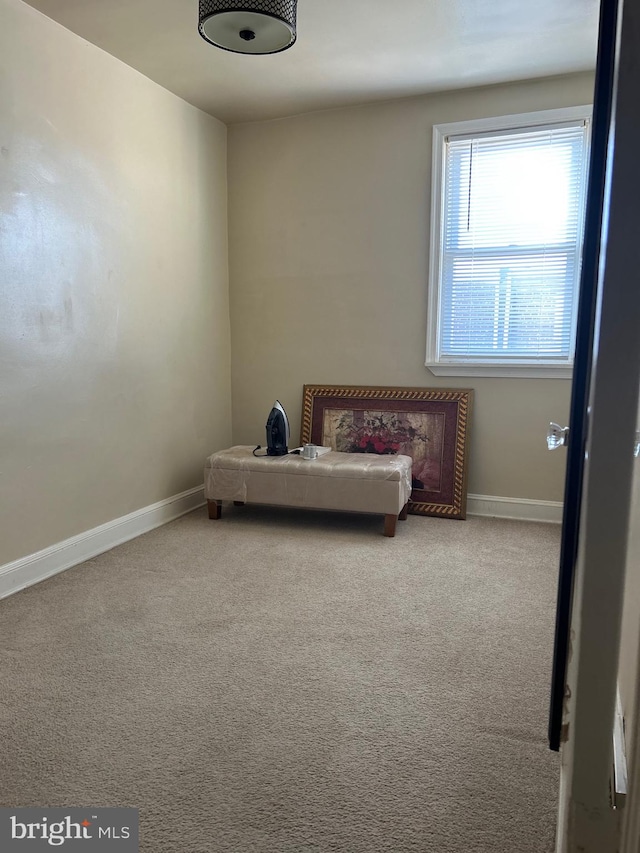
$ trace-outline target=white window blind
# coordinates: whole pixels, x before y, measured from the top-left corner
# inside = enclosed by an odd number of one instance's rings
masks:
[[[446,136],[442,188],[437,362],[443,363],[572,364],[582,240],[588,129],[585,119],[549,125],[472,134]]]

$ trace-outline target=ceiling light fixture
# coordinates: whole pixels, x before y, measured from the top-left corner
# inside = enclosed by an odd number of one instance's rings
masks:
[[[228,0],[199,0],[199,22],[198,29],[202,37],[211,44],[232,52],[258,55],[280,52],[292,46],[296,39],[296,22],[297,0],[247,0],[236,2]]]

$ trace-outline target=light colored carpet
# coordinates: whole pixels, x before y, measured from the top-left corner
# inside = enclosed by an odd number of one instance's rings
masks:
[[[0,799],[3,805],[126,805],[140,808],[141,850],[156,853],[379,853],[547,853],[553,849],[559,764],[545,743],[559,536],[558,527],[484,519],[454,521],[410,516],[393,539],[383,538],[380,518],[253,507],[225,509],[222,521],[209,521],[202,509],[0,603]]]

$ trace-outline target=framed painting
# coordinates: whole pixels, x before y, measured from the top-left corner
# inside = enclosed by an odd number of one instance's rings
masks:
[[[412,490],[409,508],[410,513],[460,519],[466,518],[468,436],[473,393],[472,389],[440,389],[304,385],[301,442],[329,446],[336,451],[356,453],[405,454],[412,458]]]

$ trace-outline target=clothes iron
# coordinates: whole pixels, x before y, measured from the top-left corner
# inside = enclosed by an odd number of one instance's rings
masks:
[[[280,456],[288,454],[288,446],[290,435],[290,431],[288,419],[285,410],[280,402],[276,401],[269,415],[266,426],[267,442],[267,456]]]

